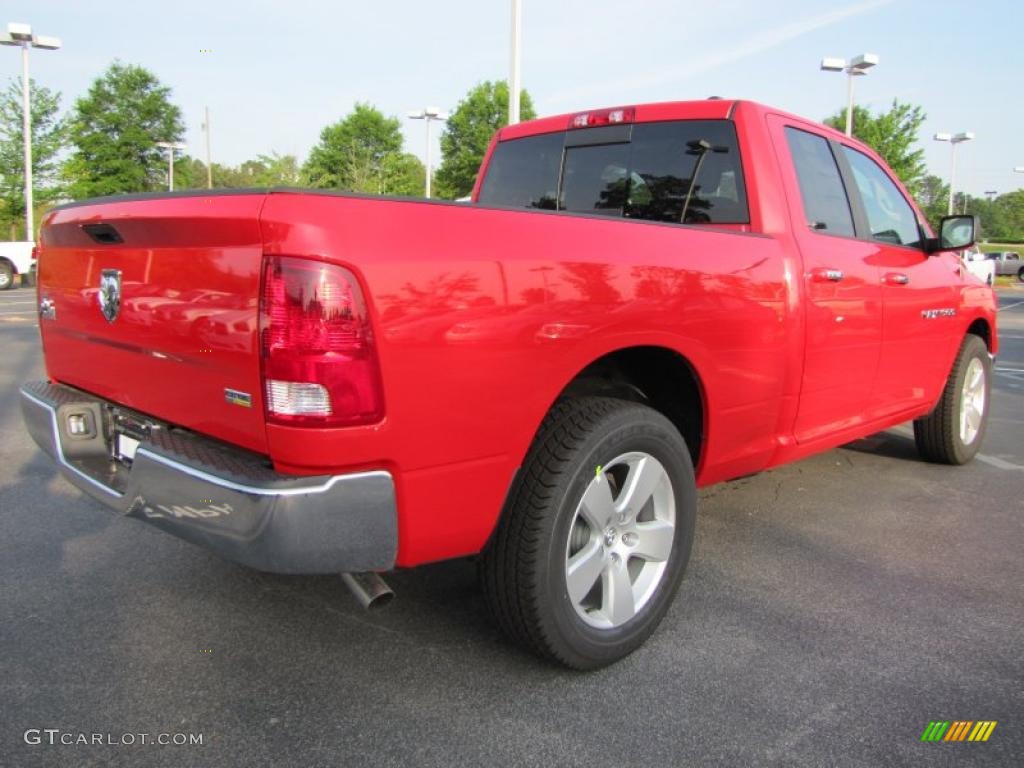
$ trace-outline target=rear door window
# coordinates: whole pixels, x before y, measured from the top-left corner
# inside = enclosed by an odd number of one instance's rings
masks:
[[[828,234],[853,237],[855,233],[851,208],[837,163],[828,142],[824,137],[791,127],[786,127],[786,136],[799,184],[807,225],[813,230]]]

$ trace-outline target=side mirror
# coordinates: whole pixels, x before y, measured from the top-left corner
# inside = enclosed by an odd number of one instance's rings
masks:
[[[928,252],[965,249],[973,246],[980,228],[978,217],[971,215],[956,215],[943,217],[940,222],[939,237],[932,239],[928,242]]]

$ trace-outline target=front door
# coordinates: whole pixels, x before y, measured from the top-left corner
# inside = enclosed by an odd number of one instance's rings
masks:
[[[935,402],[938,398],[959,342],[957,311],[958,297],[955,272],[961,268],[958,258],[951,254],[926,255],[917,215],[898,186],[875,160],[859,150],[844,144],[840,150],[847,161],[855,189],[850,192],[859,196],[865,223],[874,245],[870,262],[880,270],[883,314],[881,355],[869,410],[871,417],[879,418]]]

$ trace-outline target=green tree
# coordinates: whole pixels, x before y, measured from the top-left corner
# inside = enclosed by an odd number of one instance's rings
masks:
[[[990,242],[1015,242],[1024,241],[1024,189],[1002,194],[990,201],[983,198],[968,197],[967,212],[977,215],[981,222],[983,237]]]
[[[326,188],[369,193],[379,193],[382,187],[387,157],[401,153],[403,140],[398,118],[386,116],[370,104],[357,103],[353,112],[338,122],[322,129],[319,143],[312,150],[303,168],[303,175],[310,186],[317,188]]]
[[[928,174],[920,180],[915,196],[916,201],[935,232],[938,232],[939,223],[942,217],[946,215],[948,210],[949,186],[938,176]]]
[[[875,116],[864,107],[855,106],[853,112],[853,135],[870,146],[879,154],[912,194],[919,194],[919,186],[927,173],[923,150],[917,147],[918,132],[926,117],[922,108],[894,100],[890,109]],[[844,108],[824,122],[837,130],[845,130],[846,113]]]
[[[416,156],[408,153],[393,153],[385,157],[383,165],[383,182],[380,192],[387,195],[398,196],[423,196],[425,189],[425,166]]]
[[[22,90],[20,81],[12,79],[7,88],[0,96],[0,226],[4,232],[10,232],[13,239],[20,239],[24,234],[21,226],[25,216]],[[64,140],[65,124],[58,116],[61,95],[31,80],[30,84],[31,96],[31,126],[33,189],[34,207],[43,208],[59,198],[61,190],[57,176],[58,167],[57,156]],[[33,232],[28,239],[35,238]]]
[[[509,94],[507,81],[486,81],[475,86],[459,103],[449,117],[441,139],[442,163],[436,174],[438,193],[441,197],[455,198],[467,195],[471,192],[480,166],[490,141],[496,131],[508,123],[508,110]],[[524,89],[521,93],[521,115],[524,120],[533,119],[536,115],[529,95]]]
[[[70,125],[70,136],[73,152],[63,171],[70,182],[69,191],[74,198],[162,189],[166,183],[166,153],[155,145],[159,141],[181,141],[184,129],[180,109],[170,101],[170,89],[144,68],[115,61],[101,77],[94,81],[87,94],[76,102]]]
[[[213,188],[232,188],[290,186],[297,186],[301,180],[301,171],[297,158],[293,155],[281,155],[273,152],[269,155],[260,155],[235,167],[212,163],[211,179]],[[175,161],[175,189],[201,189],[207,186],[206,164],[197,158],[187,156]]]
[[[273,151],[270,155],[261,154],[253,161],[249,161],[241,166],[243,170],[252,169],[252,185],[260,187],[289,186],[298,186],[301,182],[302,175],[298,159],[293,155],[280,155]]]

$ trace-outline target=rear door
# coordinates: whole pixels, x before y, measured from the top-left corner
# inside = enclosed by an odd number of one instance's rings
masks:
[[[792,229],[803,260],[803,274],[796,277],[804,283],[806,330],[804,373],[794,432],[797,442],[806,442],[863,423],[878,365],[882,335],[882,304],[878,266],[873,262],[877,247],[857,239],[854,211],[845,188],[836,146],[808,124],[773,115],[768,117],[790,206]]]

